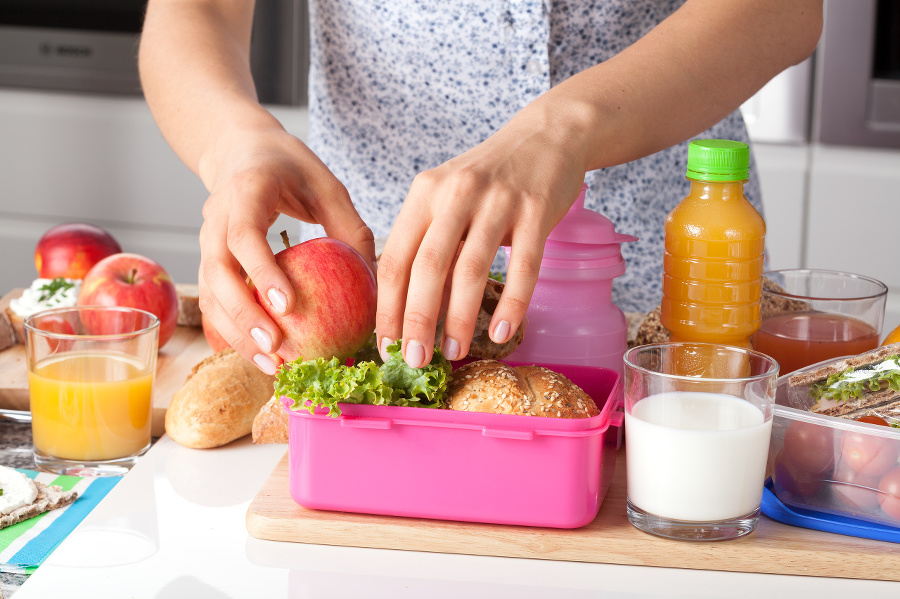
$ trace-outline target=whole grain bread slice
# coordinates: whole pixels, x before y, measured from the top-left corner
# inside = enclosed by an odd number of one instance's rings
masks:
[[[63,491],[60,486],[49,486],[37,481],[33,481],[37,489],[37,495],[34,501],[13,511],[8,514],[0,516],[0,529],[4,528],[31,518],[51,510],[71,504],[77,499],[78,495],[77,491]]]

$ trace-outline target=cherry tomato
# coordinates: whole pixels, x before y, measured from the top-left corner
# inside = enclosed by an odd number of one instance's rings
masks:
[[[824,476],[811,474],[800,469],[790,461],[788,454],[782,449],[775,457],[773,462],[772,477],[775,493],[782,500],[803,502],[820,491],[824,485]]]
[[[895,520],[900,521],[900,466],[887,472],[880,480],[878,487],[881,492],[879,496],[879,501],[882,509],[887,515]]]
[[[879,476],[863,476],[841,463],[835,470],[831,478],[830,484],[834,497],[853,512],[868,511],[877,508],[879,502],[878,498],[879,494],[878,486]]]
[[[783,445],[784,459],[792,463],[796,471],[816,475],[829,473],[834,465],[836,449],[841,446],[836,441],[834,430],[829,427],[798,421],[793,421],[786,430],[784,434]]]
[[[889,426],[888,422],[882,418],[878,416],[874,415],[865,415],[867,416],[862,416],[856,419],[855,421],[884,426]]]
[[[842,437],[841,452],[841,462],[848,468],[863,476],[880,476],[897,464],[897,460],[900,455],[900,442],[894,439],[882,437],[861,432],[845,432]]]

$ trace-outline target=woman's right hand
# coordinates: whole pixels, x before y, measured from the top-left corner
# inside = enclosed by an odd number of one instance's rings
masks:
[[[329,236],[346,242],[359,252],[374,268],[375,252],[372,232],[357,213],[344,186],[302,141],[286,132],[273,118],[271,122],[238,129],[221,136],[211,156],[200,161],[200,174],[211,194],[203,206],[204,221],[200,233],[201,259],[199,274],[200,308],[224,339],[240,354],[256,363],[262,371],[273,374],[282,360],[275,354],[282,341],[283,333],[256,301],[247,283],[247,277],[278,313],[290,313],[294,308],[295,294],[286,276],[277,265],[266,238],[267,231],[280,213],[303,221],[322,225]]]

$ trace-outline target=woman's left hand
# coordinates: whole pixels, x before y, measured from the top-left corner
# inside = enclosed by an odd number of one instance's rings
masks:
[[[577,198],[584,179],[586,161],[579,153],[579,142],[571,127],[563,125],[547,103],[538,99],[480,145],[434,169],[417,175],[389,236],[378,266],[377,340],[383,357],[386,346],[402,336],[405,361],[412,367],[420,367],[431,360],[437,321],[446,306],[443,340],[437,340],[448,360],[460,359],[468,353],[482,296],[494,257],[501,246],[512,246],[506,284],[489,326],[490,337],[496,343],[507,342],[523,320],[536,284],[546,238]]]

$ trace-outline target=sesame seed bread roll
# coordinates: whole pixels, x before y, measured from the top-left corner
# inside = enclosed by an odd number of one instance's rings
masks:
[[[494,360],[481,360],[464,365],[454,371],[448,390],[447,407],[454,410],[563,418],[582,418],[596,416],[601,412],[589,395],[563,375],[544,367],[532,365],[512,367]]]

